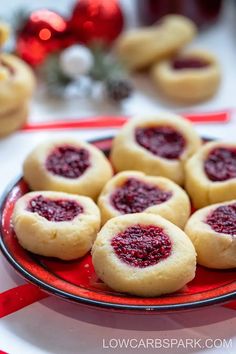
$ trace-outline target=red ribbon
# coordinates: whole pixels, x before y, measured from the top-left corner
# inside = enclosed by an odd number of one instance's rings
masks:
[[[27,283],[8,290],[0,294],[0,318],[1,318],[17,311],[23,308],[48,296],[49,295],[42,291],[38,287],[32,284]]]
[[[24,131],[36,131],[40,130],[65,129],[78,129],[101,128],[116,128],[122,126],[127,120],[127,118],[123,116],[101,116],[99,117],[89,117],[85,119],[79,120],[71,120],[71,119],[60,121],[51,122],[35,123],[30,123],[25,125],[22,129]],[[186,118],[195,123],[223,123],[227,122],[230,118],[231,114],[231,110],[225,110],[223,111],[204,113],[183,114]]]

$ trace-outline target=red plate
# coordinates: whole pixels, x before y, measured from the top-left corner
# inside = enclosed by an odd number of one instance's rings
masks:
[[[169,295],[152,298],[144,298],[131,296],[115,292],[110,289],[96,277],[91,261],[91,257],[90,253],[81,259],[67,262],[56,259],[43,257],[32,254],[23,249],[18,243],[11,225],[11,218],[14,205],[17,199],[29,191],[27,184],[20,178],[8,188],[3,197],[1,204],[0,246],[6,258],[15,269],[29,281],[37,285],[48,292],[66,299],[81,303],[117,310],[143,311],[151,310],[164,311],[183,310],[213,304],[225,302],[236,298],[236,270],[228,270],[224,271],[216,270],[212,270],[198,266],[195,279],[188,284],[180,291]],[[111,145],[111,138],[92,142],[106,153],[108,153]]]

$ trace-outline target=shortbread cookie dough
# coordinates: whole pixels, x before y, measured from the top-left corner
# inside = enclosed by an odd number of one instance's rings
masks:
[[[189,236],[195,247],[197,254],[198,263],[204,266],[211,268],[224,269],[236,267],[236,238],[235,240],[236,232],[236,200],[216,204],[206,207],[195,212],[188,221],[185,230],[186,234]]]
[[[20,59],[13,55],[4,53],[0,53],[0,114],[4,114],[13,109],[20,107],[26,100],[30,98],[33,92],[35,85],[35,78],[31,68],[24,62]]]
[[[39,145],[29,154],[24,163],[24,178],[32,190],[46,190],[61,191],[69,193],[85,195],[90,197],[96,199],[104,185],[112,176],[112,169],[110,164],[103,153],[99,149],[92,145],[75,139],[63,139],[55,141],[48,141]]]
[[[117,46],[117,52],[123,62],[132,70],[142,69],[147,67],[159,60],[170,56],[180,50],[181,48],[192,40],[196,33],[196,27],[192,21],[185,17],[178,15],[170,15],[166,16],[154,26],[145,28],[131,30],[126,32],[118,39]]]
[[[217,91],[220,81],[220,68],[217,60],[215,56],[207,51],[199,50],[194,50],[184,53],[173,59],[169,59],[155,64],[152,70],[152,76],[160,91],[169,98],[180,101],[193,102],[201,101],[210,97]]]
[[[119,216],[109,220],[102,228],[97,237],[92,249],[92,261],[96,272],[99,278],[105,282],[109,287],[117,291],[148,297],[171,293],[177,291],[194,278],[196,266],[196,257],[195,250],[190,240],[184,232],[175,225],[160,216],[146,213],[140,213],[138,214],[130,214]]]
[[[103,224],[108,220],[119,215],[126,214],[144,212],[156,214],[165,218],[181,228],[183,228],[190,215],[190,202],[188,196],[184,190],[176,184],[167,178],[161,177],[148,176],[141,172],[131,171],[125,171],[119,173],[109,180],[103,189],[98,199],[98,205],[100,209]]]
[[[195,154],[187,161],[185,169],[186,169],[186,189],[192,200],[194,207],[198,209],[208,205],[234,199],[236,198],[236,144],[234,143],[216,141],[218,142],[211,142],[206,144]]]
[[[19,243],[27,250],[40,255],[60,258],[63,260],[69,260],[84,256],[91,248],[97,233],[100,227],[100,213],[98,208],[94,202],[88,197],[80,196],[57,192],[45,192],[41,191],[27,193],[16,202],[13,215],[13,226]]]
[[[8,113],[0,114],[0,138],[4,137],[19,129],[20,128],[26,123],[28,115],[28,103],[24,102],[20,107],[10,110]]]
[[[181,185],[184,183],[184,163],[201,145],[201,140],[195,131],[190,122],[179,116],[172,114],[163,113],[155,116],[132,119],[122,128],[114,139],[111,154],[111,160],[116,171],[131,170],[135,170],[142,171],[149,175],[166,177]]]

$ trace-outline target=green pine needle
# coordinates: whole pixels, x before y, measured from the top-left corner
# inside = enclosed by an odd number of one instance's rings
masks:
[[[91,77],[95,80],[102,81],[106,81],[108,80],[122,77],[127,76],[127,74],[121,64],[116,58],[109,53],[107,52],[107,48],[106,48],[100,43],[94,43],[90,48],[94,58],[94,65],[90,72]]]
[[[59,63],[59,58],[58,54],[51,54],[53,55],[49,55],[45,62],[39,70],[40,71],[39,73],[48,88],[48,91],[53,94],[54,93],[58,93],[63,91],[63,90],[72,80],[62,72]]]

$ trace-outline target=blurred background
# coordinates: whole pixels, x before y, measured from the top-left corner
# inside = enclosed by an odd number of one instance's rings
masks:
[[[9,23],[11,35],[4,45],[2,51],[12,52],[27,62],[32,67],[37,78],[37,86],[33,95],[29,116],[30,122],[50,121],[81,118],[99,115],[129,115],[152,112],[159,110],[170,110],[180,112],[207,112],[234,108],[235,104],[234,94],[236,78],[235,61],[235,24],[236,2],[231,0],[175,0],[171,1],[157,0],[132,0],[128,1],[104,0],[73,0],[47,1],[13,0],[8,3],[4,2],[0,12],[1,19]],[[221,75],[220,83],[214,93],[205,99],[194,101],[176,101],[160,92],[152,76],[150,67],[139,70],[130,69],[122,61],[122,56],[117,55],[116,44],[121,34],[132,29],[138,31],[143,25],[152,30],[165,15],[174,13],[181,14],[194,21],[197,27],[197,32],[186,44],[183,49],[200,48],[214,55],[220,67]],[[159,40],[157,35],[155,42]]]

